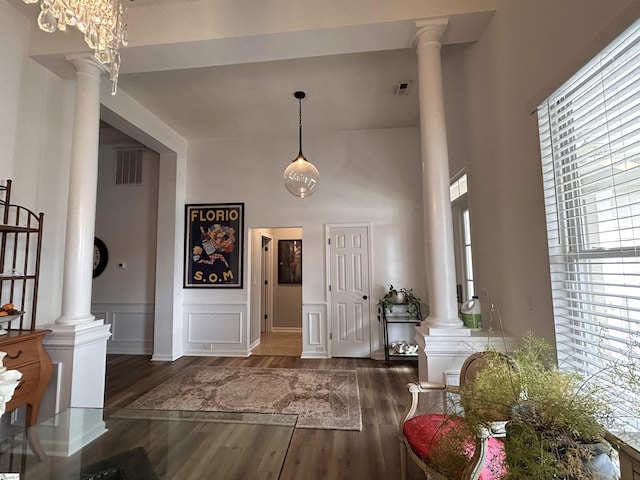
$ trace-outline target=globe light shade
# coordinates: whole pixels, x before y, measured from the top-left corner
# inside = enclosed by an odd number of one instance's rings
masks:
[[[300,198],[304,198],[312,194],[316,191],[319,181],[319,172],[313,164],[306,160],[304,156],[299,155],[293,162],[288,165],[284,172],[283,177],[285,186],[290,193],[295,196]]]

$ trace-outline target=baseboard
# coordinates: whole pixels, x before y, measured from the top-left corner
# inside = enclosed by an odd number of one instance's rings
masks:
[[[176,360],[182,356],[176,356],[164,354],[155,354],[153,355],[152,356],[151,361],[167,361],[171,362]]]
[[[274,327],[276,326],[272,327],[271,332],[276,333],[302,333],[302,328],[300,327]]]
[[[107,354],[118,354],[141,355],[149,355],[153,354],[153,342],[143,341],[145,342],[127,342],[109,341],[107,344]]]
[[[385,360],[385,356],[384,351],[377,351],[375,352],[374,352],[371,358],[374,360],[380,361],[384,361]]]
[[[301,356],[299,357],[302,359],[325,359],[330,358],[327,353],[328,352],[303,352]]]
[[[226,350],[222,348],[214,348],[210,350],[208,349],[191,349],[183,351],[183,356],[192,356],[215,357],[250,357],[251,351],[240,348],[236,349],[230,349]]]

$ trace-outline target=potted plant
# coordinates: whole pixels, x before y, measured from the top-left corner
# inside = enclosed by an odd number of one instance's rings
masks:
[[[404,288],[397,289],[390,285],[388,292],[378,300],[378,306],[383,312],[392,313],[394,305],[401,305],[405,306],[407,316],[414,317],[420,313],[420,304],[421,300],[413,294],[413,290],[402,287]]]
[[[464,412],[464,426],[440,444],[434,455],[442,472],[454,478],[468,460],[463,452],[468,451],[470,435],[481,427],[487,427],[498,421],[507,420],[503,459],[505,468],[492,478],[515,480],[618,480],[619,476],[617,465],[612,459],[615,455],[613,448],[605,439],[606,429],[611,411],[609,404],[598,396],[588,380],[575,374],[562,371],[556,366],[552,347],[543,340],[527,335],[521,348],[511,358],[513,362],[505,362],[505,357],[497,352],[489,352],[489,357],[473,381],[460,390],[460,405]]]

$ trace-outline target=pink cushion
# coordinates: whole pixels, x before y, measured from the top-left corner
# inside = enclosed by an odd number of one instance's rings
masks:
[[[414,417],[404,423],[403,432],[411,449],[427,464],[431,461],[431,451],[439,444],[441,437],[451,430],[456,428],[462,424],[463,420],[458,417],[451,417],[439,414],[428,414]],[[479,480],[498,480],[506,476],[504,445],[498,438],[488,438],[488,452],[486,461]],[[475,447],[474,438],[470,436],[465,447],[465,453],[468,458],[472,458]]]

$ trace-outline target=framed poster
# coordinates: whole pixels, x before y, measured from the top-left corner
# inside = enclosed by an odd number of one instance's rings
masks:
[[[228,204],[198,204],[186,205],[186,214],[184,288],[243,288],[243,282],[243,213],[244,203]]]
[[[278,284],[302,284],[302,239],[294,240],[278,240]]]

